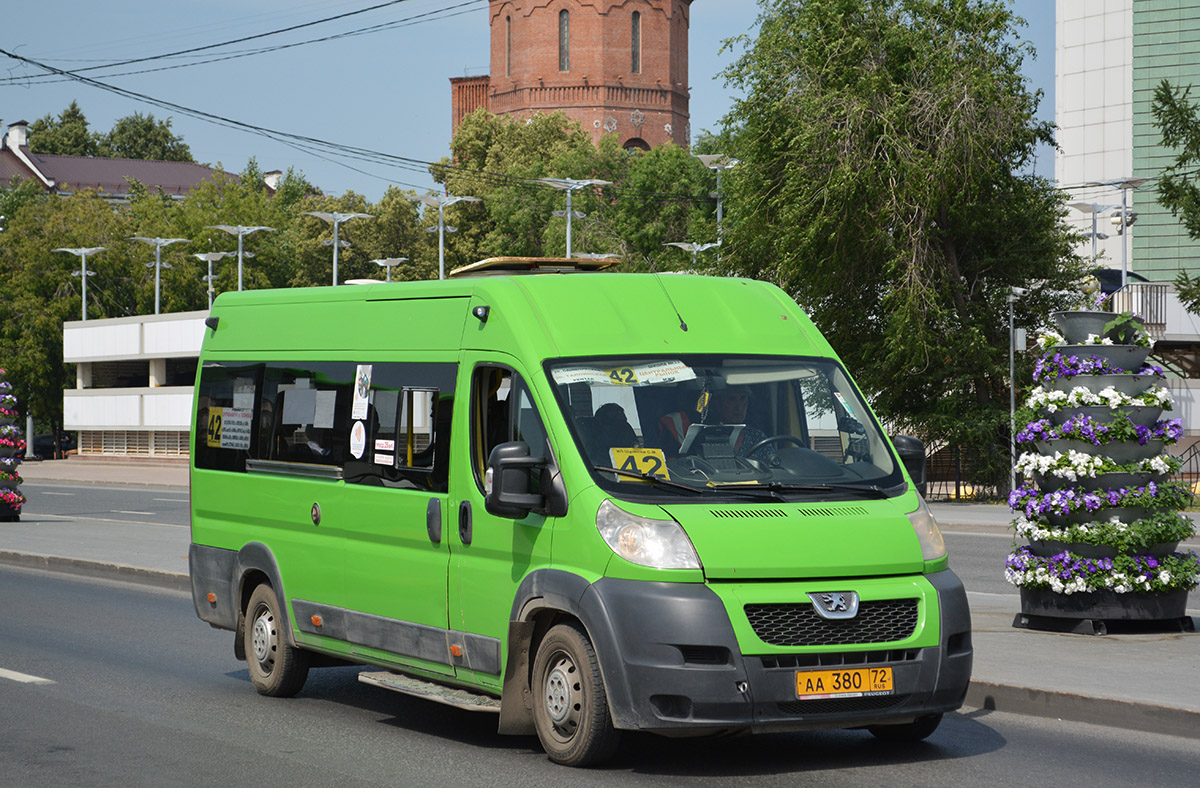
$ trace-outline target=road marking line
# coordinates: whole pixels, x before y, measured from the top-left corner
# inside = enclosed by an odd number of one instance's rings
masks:
[[[153,501],[160,502],[183,503],[187,503],[190,501],[187,499],[170,499],[154,498]]]
[[[114,510],[114,513],[132,514],[135,515],[152,516],[156,514],[156,512],[142,511],[118,510]]]
[[[178,524],[157,522],[135,521],[124,519],[95,517],[82,515],[61,515],[45,513],[38,513],[39,517],[68,523],[79,521],[88,521],[126,525],[141,525],[174,528],[190,528],[190,524]]]
[[[42,491],[37,494],[43,495],[62,496],[74,496],[74,493],[54,492],[46,491]]]
[[[1,668],[0,669],[0,678],[4,678],[19,682],[33,684],[52,684],[57,683],[52,680]]]

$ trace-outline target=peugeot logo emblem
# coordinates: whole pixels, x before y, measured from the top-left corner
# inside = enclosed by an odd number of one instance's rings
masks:
[[[817,614],[823,618],[831,620],[850,619],[857,615],[859,604],[859,598],[857,593],[852,591],[844,591],[840,592],[811,592],[807,594],[813,603],[813,607]]]

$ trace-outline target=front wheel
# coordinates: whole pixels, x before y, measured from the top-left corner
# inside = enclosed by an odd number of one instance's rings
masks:
[[[883,725],[867,727],[871,734],[884,741],[905,742],[915,742],[923,740],[930,736],[937,728],[942,720],[943,715],[939,713],[920,717],[910,723],[897,725]]]
[[[534,720],[537,734],[550,759],[558,763],[570,766],[587,766],[599,764],[614,754],[621,735],[613,727],[602,677],[595,652],[586,634],[577,625],[561,624],[552,628],[540,644],[533,664]]]
[[[243,641],[250,677],[259,694],[275,697],[291,697],[298,693],[305,683],[309,668],[308,653],[289,645],[284,629],[285,619],[281,612],[281,607],[271,586],[262,583],[254,590],[247,607]]]

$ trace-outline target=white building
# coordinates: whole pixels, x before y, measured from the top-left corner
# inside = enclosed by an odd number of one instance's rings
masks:
[[[196,368],[208,311],[192,312],[68,322],[64,324],[63,362],[76,364],[76,389],[64,391],[64,428],[79,433],[80,455],[109,455],[185,457],[189,455],[189,436]]]

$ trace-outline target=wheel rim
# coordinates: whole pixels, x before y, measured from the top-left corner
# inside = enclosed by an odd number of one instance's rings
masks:
[[[255,658],[264,671],[269,672],[273,663],[273,656],[276,646],[274,619],[273,615],[269,608],[263,606],[258,609],[252,628],[252,647]]]
[[[544,682],[544,704],[555,735],[565,741],[573,737],[578,729],[581,715],[582,701],[582,689],[580,685],[579,672],[573,660],[566,654],[559,652],[554,655]]]

